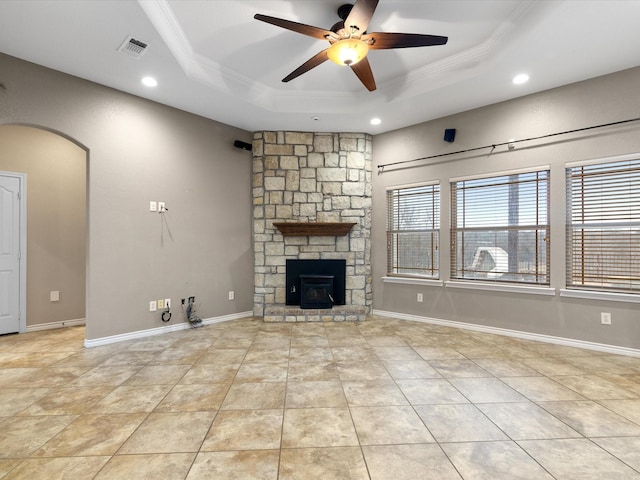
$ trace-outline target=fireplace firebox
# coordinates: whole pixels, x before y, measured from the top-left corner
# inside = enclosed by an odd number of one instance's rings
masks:
[[[309,308],[318,309],[326,309],[333,307],[333,289],[334,275],[300,275],[300,281],[301,285],[300,292],[301,297],[299,306],[303,309]]]
[[[302,308],[330,308],[334,305],[345,305],[346,259],[309,260],[286,259],[286,305],[298,305]]]

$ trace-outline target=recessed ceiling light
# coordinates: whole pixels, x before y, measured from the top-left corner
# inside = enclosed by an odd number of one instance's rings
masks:
[[[522,73],[524,74],[519,74],[514,77],[512,81],[513,81],[513,83],[517,85],[526,83],[529,79],[529,76],[530,75]]]
[[[381,123],[381,119],[376,117],[370,120],[371,125],[380,125]]]
[[[157,80],[155,78],[147,76],[147,77],[142,78],[141,82],[146,86],[149,87],[156,87],[158,84]]]

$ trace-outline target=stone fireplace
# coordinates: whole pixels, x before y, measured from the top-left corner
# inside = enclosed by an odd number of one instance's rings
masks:
[[[372,167],[371,154],[371,138],[368,134],[347,133],[262,132],[255,132],[253,142],[253,220],[255,281],[254,286],[254,315],[269,321],[330,321],[363,320],[370,310],[372,301],[370,260],[371,182]],[[344,305],[318,303],[325,308],[303,308],[299,305],[287,305],[286,264],[289,259],[304,260],[345,260]]]

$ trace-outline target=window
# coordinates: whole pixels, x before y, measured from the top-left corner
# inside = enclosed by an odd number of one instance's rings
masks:
[[[544,170],[509,172],[495,176],[479,178],[452,179],[451,184],[451,275],[453,279],[478,280],[549,285],[549,223],[548,216],[549,194],[549,170],[546,166]]]
[[[439,278],[439,260],[438,256],[439,244],[440,192],[439,184],[425,184],[423,185],[388,189],[387,194],[387,274],[392,275],[410,275]]]
[[[566,170],[567,192],[567,287],[634,293],[640,293],[640,159],[635,158],[628,160],[572,166]]]

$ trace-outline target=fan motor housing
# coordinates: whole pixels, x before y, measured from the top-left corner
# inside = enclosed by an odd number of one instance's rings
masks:
[[[344,21],[348,16],[353,8],[353,4],[343,4],[338,8],[337,13],[339,18]]]

